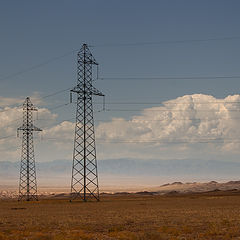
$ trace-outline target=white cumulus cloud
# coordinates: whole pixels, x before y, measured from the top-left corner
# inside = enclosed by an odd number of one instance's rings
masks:
[[[179,154],[184,153],[189,153],[192,149],[192,153],[197,152],[194,144],[198,144],[198,148],[211,151],[234,152],[239,152],[240,143],[238,123],[240,118],[240,95],[229,96],[223,99],[218,99],[208,95],[200,94],[186,95],[172,100],[166,101],[160,106],[144,109],[139,116],[133,116],[131,120],[117,119],[112,119],[112,121],[99,124],[97,131],[97,136],[99,141],[126,142],[125,148],[121,152],[126,150],[132,155],[131,149],[135,149],[136,156],[140,155],[146,157],[146,152],[151,157],[161,157],[161,154],[166,155],[166,150],[169,150],[169,156],[173,156],[173,151]],[[146,149],[146,144],[151,150],[150,154]]]

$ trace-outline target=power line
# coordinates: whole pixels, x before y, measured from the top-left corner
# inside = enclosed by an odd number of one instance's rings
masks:
[[[18,118],[13,120],[9,122],[8,121],[8,124],[6,125],[1,126],[1,128],[5,128],[8,127],[13,126],[17,123],[13,123],[14,122],[16,122],[22,119],[23,118]],[[66,103],[64,104],[58,105],[54,107],[48,109],[48,110],[52,110],[57,109],[68,105],[71,103]],[[0,114],[2,112],[5,112],[11,110],[17,110],[15,109],[9,109],[1,111],[0,110]],[[1,139],[10,138],[8,137],[14,136],[16,135],[10,135],[12,136],[0,137],[0,139]],[[36,121],[40,120],[38,119],[34,120]],[[58,94],[60,92],[59,90]],[[53,95],[52,93],[51,97]],[[21,106],[20,104],[19,108]],[[54,123],[57,124],[59,123]],[[48,97],[47,95],[46,97]],[[68,121],[67,119],[66,121]],[[11,123],[10,125],[9,123]],[[50,98],[50,95],[49,96]]]
[[[240,102],[240,101],[231,101],[233,102],[227,101],[218,101],[200,102],[170,102],[164,101],[166,102],[105,102],[106,106],[107,104],[110,105],[164,105],[160,107],[165,107],[169,105],[188,105],[195,104],[193,105],[206,104],[239,104]],[[98,102],[93,103],[96,104],[101,105],[104,103]]]
[[[1,149],[5,151],[14,150],[12,149],[16,150],[22,146],[23,145],[17,145],[16,147],[10,146],[12,147]]]
[[[10,74],[4,77],[0,78],[0,81],[2,81],[10,79],[23,74],[34,70],[49,64],[50,63],[51,63],[67,56],[77,51],[75,50],[77,49],[70,51],[63,54],[62,55],[51,58],[38,64],[31,66],[30,67],[19,71],[12,74]]]
[[[219,110],[201,110],[203,109],[199,110],[195,109],[189,110],[167,109],[106,109],[103,111],[112,112],[138,112],[136,111],[145,112],[170,112],[168,111],[173,112],[193,112],[191,111],[200,112],[219,112]],[[233,112],[240,112],[240,109],[227,109],[228,111]]]
[[[41,99],[43,99],[57,95],[63,92],[69,91],[71,88],[67,88],[67,89],[60,90],[56,92],[46,95],[40,98]]]
[[[211,38],[201,39],[194,39],[174,40],[161,41],[151,42],[145,42],[125,43],[111,43],[107,44],[91,45],[91,47],[122,47],[152,45],[168,44],[191,43],[203,42],[222,41],[236,40],[240,39],[240,37],[236,36],[232,36],[234,37]],[[67,56],[74,53],[75,52],[79,49],[75,49],[68,52],[63,53],[63,54],[46,60],[42,62],[19,71],[8,75],[4,77],[0,78],[0,81],[2,81],[10,79],[15,77],[42,67]]]
[[[197,76],[188,77],[190,76],[183,77],[162,77],[164,76],[158,77],[150,77],[152,76],[146,77],[109,77],[100,77],[97,79],[101,80],[112,81],[110,80],[119,81],[124,81],[128,80],[135,81],[152,80],[199,80],[221,79],[240,79],[240,75],[235,75],[237,76],[201,76],[203,77]]]
[[[119,141],[109,142],[111,141],[107,142],[108,141],[104,142],[96,140],[98,144],[122,144],[120,143],[125,144],[135,144],[139,143],[139,144],[143,143],[147,144],[145,143],[151,143],[168,144],[202,144],[219,143],[225,143],[223,142],[204,141],[193,141],[195,142],[187,141],[177,141],[171,142],[161,141],[155,142],[157,141],[144,141],[140,142],[132,141],[126,142],[128,141]],[[235,142],[230,141],[229,143],[240,143],[240,141],[233,141]]]
[[[132,119],[128,120],[124,119],[120,119],[100,120],[95,120],[95,122],[109,122],[107,123],[114,122],[118,122],[126,121],[131,123],[148,122],[160,122],[168,120],[171,121],[176,120],[180,120],[201,121],[207,121],[224,120],[239,120],[240,118],[240,117],[236,118],[224,118],[220,117],[214,118],[209,118],[205,117],[207,118],[175,118],[157,119]]]
[[[59,94],[63,92],[69,91],[70,88],[65,89],[61,90],[60,90],[44,96],[42,97],[37,98],[37,100],[39,100],[54,96]],[[22,107],[22,104],[18,105],[14,105],[8,106],[9,109],[0,110],[0,114],[2,112],[12,111],[10,110],[15,110],[17,109],[12,109],[11,107],[15,108],[19,108]],[[61,104],[63,105],[58,105],[56,108],[59,108],[60,106],[69,105],[67,104]],[[51,108],[48,110],[54,109],[55,109],[55,108]]]
[[[156,119],[127,119],[129,120],[123,119],[108,119],[110,120],[104,119],[98,119],[94,121],[97,122],[114,122],[119,121],[117,122],[126,121],[131,123],[148,122],[160,122],[168,120],[169,121],[179,120],[192,121],[207,121],[226,120],[236,120],[240,119],[240,117],[230,117],[226,118],[217,116],[219,117],[213,118],[207,118],[209,117],[201,118],[174,118]],[[62,122],[74,120],[76,118],[69,118],[71,119],[66,119],[56,122],[54,122],[55,125],[62,123]],[[52,120],[54,119],[37,119],[34,121],[47,121]],[[52,108],[53,109],[59,108],[65,106],[69,104],[63,104],[56,107]],[[16,124],[9,124],[7,125],[1,126],[3,129],[3,127],[7,127],[15,125]],[[19,118],[12,121],[10,122],[14,122],[19,120],[22,118]],[[51,125],[49,125],[48,125],[44,127],[47,127]],[[52,126],[53,123],[51,123]]]
[[[239,40],[240,38],[240,37],[236,36],[231,36],[233,37],[212,38],[200,39],[192,39],[174,40],[166,40],[151,42],[141,42],[123,43],[109,43],[105,44],[91,45],[90,47],[96,48],[99,47],[123,47],[140,46],[144,46],[144,45],[148,46],[153,45],[170,44],[174,44],[189,43],[207,42],[220,41],[221,41]]]
[[[0,137],[0,139],[4,139],[16,137],[16,135],[10,135],[8,136]]]
[[[66,119],[59,121],[53,124],[57,125],[62,123],[68,121],[74,120],[76,118],[69,118],[71,119]],[[45,126],[44,127],[44,128],[48,127],[51,125],[49,124]],[[50,120],[48,119],[39,119],[40,121],[43,120]],[[42,128],[43,128],[43,127],[42,127]]]
[[[66,103],[58,105],[54,107],[48,109],[48,110],[52,110],[64,107],[70,105],[68,104],[72,104],[70,102],[68,103]]]
[[[126,121],[131,123],[148,122],[160,122],[168,120],[171,121],[175,120],[179,120],[202,121],[206,121],[223,120],[236,120],[240,119],[240,117],[232,118],[231,117],[225,118],[220,117],[214,118],[209,118],[205,117],[207,118],[175,118],[157,119],[120,119],[108,119],[110,120],[104,119],[96,119],[95,122],[105,122],[109,123],[114,122],[119,122]],[[69,118],[71,119],[66,119],[53,123],[56,125],[62,123],[66,121],[71,121],[75,119],[76,118]],[[37,121],[48,121],[53,119],[37,119]],[[50,125],[45,126],[46,127]]]
[[[0,110],[0,113],[4,112],[13,111],[11,110],[16,110],[16,108],[18,108],[22,106],[23,105],[10,105],[12,106],[8,106],[8,109]]]
[[[164,139],[155,139],[139,140],[119,139],[120,140],[112,139],[104,139],[98,138],[96,139],[97,143],[107,144],[122,143],[132,144],[151,143],[173,144],[185,144],[212,143],[240,143],[240,139],[238,138],[221,138],[223,139],[217,138],[204,138],[186,139],[182,138],[170,140]],[[41,140],[45,140],[47,141],[52,140],[61,142],[67,140],[65,139],[61,139],[54,137],[41,137]]]
[[[229,118],[216,117],[218,118],[175,118],[155,119],[134,119],[128,120],[124,119],[120,119],[100,120],[96,120],[96,122],[106,122],[123,121],[125,120],[133,123],[136,122],[153,122],[151,121],[157,122],[169,120],[169,121],[178,120],[184,120],[199,121],[203,121],[222,120],[235,120],[240,119],[240,118],[234,117],[236,118],[227,117]],[[191,110],[188,110],[160,109],[113,109],[107,109],[104,111],[150,111],[165,112],[169,111],[174,112],[191,112]],[[58,105],[54,107],[47,109],[49,110],[53,110],[67,106],[72,103],[63,103],[65,104]],[[200,109],[202,110],[198,110],[194,109],[198,112],[216,112],[219,110],[206,110]],[[74,119],[75,118],[70,118],[72,119],[68,119],[62,120],[53,124],[58,124],[65,121],[70,121]],[[53,119],[36,119],[36,121],[47,120],[45,121],[52,120]],[[240,109],[228,109],[228,111],[240,111]],[[15,122],[21,119],[22,118],[17,118],[17,119],[10,121],[10,123]],[[0,127],[8,127],[16,124],[8,124],[6,125]],[[121,103],[116,103],[119,104],[123,104]],[[149,104],[153,104],[151,103],[146,103]],[[231,102],[234,103],[236,102]],[[125,103],[128,104],[130,103]]]
[[[1,126],[1,128],[5,128],[11,126],[16,125],[16,123],[12,124],[9,124]],[[16,122],[22,119],[23,118],[19,118],[14,120],[13,120],[7,123],[9,123]]]
[[[153,45],[166,44],[193,43],[202,42],[223,41],[236,40],[240,39],[240,37],[238,36],[235,36],[231,37],[214,38],[198,39],[191,39],[177,40],[173,40],[150,42],[145,42],[125,43],[113,43],[107,44],[91,45],[91,47],[123,47],[136,46]],[[79,49],[75,49],[68,52],[66,52],[61,55],[48,59],[47,60],[40,63],[21,70],[17,72],[10,74],[4,77],[0,78],[0,81],[2,81],[10,79],[15,77],[42,67],[48,64],[63,58],[77,51]],[[106,80],[106,79],[107,78],[103,79]]]
[[[240,143],[240,139],[238,138],[221,138],[223,139],[215,138],[203,138],[187,139],[182,138],[178,139],[169,140],[165,139],[157,139],[139,140],[131,140],[127,139],[127,140],[122,139],[118,140],[97,139],[98,143],[160,143],[169,144],[182,143],[186,144],[203,143],[224,143],[228,142],[235,143]]]

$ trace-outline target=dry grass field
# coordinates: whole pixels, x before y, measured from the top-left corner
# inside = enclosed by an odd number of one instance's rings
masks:
[[[71,203],[64,199],[47,199],[36,202],[18,202],[11,200],[0,201],[0,240],[77,240],[82,239],[86,240],[101,239],[128,239],[135,240],[168,239],[177,240],[192,239],[215,240],[240,239],[240,192],[228,191],[230,192],[216,192],[201,194],[169,195],[167,196],[148,196],[140,195],[106,196],[102,197],[101,202],[91,202],[85,203],[76,201]]]

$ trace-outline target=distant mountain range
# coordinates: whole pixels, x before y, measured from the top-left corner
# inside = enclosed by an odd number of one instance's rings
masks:
[[[228,190],[234,191],[232,190],[239,191],[240,189],[240,181],[230,181],[223,183],[219,183],[215,181],[209,181],[211,182],[204,183],[192,182],[194,183],[188,182],[190,183],[175,182],[170,184],[168,183],[156,188],[157,193],[181,193],[200,192],[219,191],[230,191]]]

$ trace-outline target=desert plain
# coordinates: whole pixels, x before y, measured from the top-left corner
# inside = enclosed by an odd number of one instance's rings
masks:
[[[119,239],[134,240],[150,240],[154,239],[159,240],[182,240],[189,239],[217,240],[240,239],[240,191],[236,189],[234,190],[218,190],[206,192],[192,193],[184,193],[172,192],[162,195],[146,192],[136,193],[101,194],[101,202],[85,202],[77,201],[69,202],[68,197],[60,194],[58,196],[46,197],[34,202],[18,202],[14,199],[2,199],[0,202],[0,240],[92,240],[96,239],[109,240]]]

